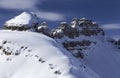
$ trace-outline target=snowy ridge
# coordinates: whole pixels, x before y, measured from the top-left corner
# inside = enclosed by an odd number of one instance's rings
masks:
[[[106,39],[105,39],[98,37],[82,37],[77,39],[77,38],[74,40],[79,41],[78,39],[82,40],[86,39],[94,41],[96,41],[96,44],[93,44],[89,46],[90,47],[83,51],[85,55],[83,59],[77,58],[76,58],[69,52],[64,48],[63,48],[61,44],[58,44],[62,41],[57,42],[53,39],[39,33],[31,32],[27,32],[9,31],[0,31],[0,74],[0,78],[44,78],[115,78],[119,78],[120,75],[119,74],[120,70],[117,69],[119,69],[120,61],[119,63],[120,55],[119,50],[116,49],[112,44],[107,42]],[[71,39],[66,39],[70,41],[70,40],[74,41]],[[64,40],[63,38],[62,43]]]
[[[26,12],[22,12],[21,14],[7,21],[6,21],[5,25],[10,26],[20,26],[18,27],[25,25],[29,25],[30,26],[35,23],[38,23],[38,21],[37,17],[34,13],[30,12],[31,13]]]
[[[75,58],[59,45],[52,39],[48,37],[41,34],[36,33],[32,32],[23,32],[13,31],[15,32],[7,31],[0,31],[0,40],[2,47],[0,50],[0,78],[38,78],[78,78],[82,77],[87,78],[91,78],[96,77],[94,78],[99,78],[99,76],[93,71],[88,67],[89,68],[84,68],[84,65],[83,65]],[[13,51],[12,52],[10,55],[6,55],[3,51],[3,49],[7,48],[8,47],[12,50],[5,50],[9,52]],[[21,53],[18,55],[13,54],[18,50],[24,50],[22,51],[18,51]],[[25,46],[21,49],[20,48],[21,46]],[[28,47],[25,49],[26,45]],[[4,35],[4,36],[2,35],[3,33]],[[5,42],[6,41],[8,42]]]

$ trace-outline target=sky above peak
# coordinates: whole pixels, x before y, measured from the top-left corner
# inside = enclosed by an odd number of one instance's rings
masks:
[[[30,11],[35,12],[40,19],[40,22],[45,21],[47,21],[49,26],[49,27],[54,28],[58,26],[59,24],[59,22],[64,21],[70,22],[73,17],[81,18],[83,17],[94,20],[95,21],[100,25],[103,25],[103,28],[104,26],[106,30],[106,27],[111,30],[111,28],[116,29],[116,28],[117,25],[118,29],[119,28],[120,22],[120,9],[119,11],[120,4],[120,0],[0,0],[0,23],[1,27],[4,23],[4,22],[10,19],[24,11]],[[112,27],[111,26],[112,25],[116,25]],[[110,25],[110,29],[109,26],[107,25]]]

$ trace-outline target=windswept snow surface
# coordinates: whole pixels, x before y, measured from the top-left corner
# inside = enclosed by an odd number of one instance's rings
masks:
[[[0,78],[100,78],[97,74],[88,67],[87,66],[85,67],[81,62],[80,64],[80,60],[78,60],[71,55],[71,54],[61,47],[60,46],[57,42],[50,38],[44,35],[33,32],[27,32],[9,31],[0,31],[0,44],[2,47],[7,49],[7,51],[11,51],[14,52],[10,55],[6,55],[4,54],[2,49],[0,49]],[[17,55],[13,54],[16,52],[18,52],[21,54]],[[5,42],[6,41],[8,42]],[[2,44],[3,43],[5,44]]]
[[[110,43],[109,43],[105,40],[102,42],[96,42],[98,43],[94,46],[91,46],[93,47],[85,52],[88,54],[84,60],[85,63],[93,70],[102,78],[120,78],[120,50],[115,47],[115,46]]]
[[[37,17],[34,13],[30,12],[31,13],[27,12],[22,12],[21,14],[7,21],[6,21],[5,25],[10,26],[20,26],[27,25],[31,26],[33,24],[38,22],[38,18]]]
[[[66,41],[64,40],[73,41],[89,40],[92,42],[94,42],[97,44],[92,44],[89,46],[88,47],[86,50],[82,50],[82,53],[84,53],[84,58],[80,61],[82,65],[83,64],[86,67],[88,67],[96,73],[97,73],[97,76],[98,74],[100,78],[120,78],[120,49],[117,49],[117,47],[111,43],[106,40],[109,40],[105,37],[101,36],[93,36],[89,37],[83,36],[79,36],[81,37],[77,37],[73,39],[71,39],[66,37],[62,39],[60,39],[56,40],[60,42],[59,43]],[[84,45],[83,47],[85,47]]]

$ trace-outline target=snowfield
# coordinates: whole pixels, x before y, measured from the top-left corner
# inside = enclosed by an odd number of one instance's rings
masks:
[[[88,67],[84,67],[84,65],[79,62],[81,61],[75,58],[68,52],[64,49],[54,40],[53,39],[41,34],[33,32],[27,32],[9,31],[5,31],[1,30],[0,33],[0,46],[2,46],[2,48],[0,50],[0,78],[100,78],[97,74]],[[10,52],[9,54],[6,52]]]
[[[86,61],[86,64],[98,74],[100,74],[98,75],[102,78],[120,78],[120,50],[118,50],[113,44],[112,46],[110,42],[109,44],[106,40],[102,43],[100,42],[99,41],[97,45],[93,47],[92,45],[92,49],[85,52],[89,54],[88,55],[84,60],[85,63]]]
[[[16,26],[21,27],[19,26],[27,25],[31,26],[33,24],[38,22],[38,18],[33,12],[27,13],[29,12],[22,12],[21,14],[5,22],[5,25],[9,26],[7,27],[12,26]]]

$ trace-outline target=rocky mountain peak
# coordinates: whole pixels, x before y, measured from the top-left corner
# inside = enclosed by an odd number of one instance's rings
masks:
[[[41,27],[48,28],[47,22],[45,21],[43,22],[42,22],[40,26],[39,25],[38,29]]]
[[[34,25],[38,25],[38,18],[36,14],[32,12],[22,12],[22,13],[17,16],[16,16],[13,18],[5,22],[4,27],[4,29],[15,30],[23,31],[24,30],[31,29],[29,28],[36,26]]]
[[[104,35],[104,31],[99,27],[97,23],[92,21],[92,20],[84,18],[79,19],[74,17],[69,25],[67,22],[61,22],[59,26],[51,32],[46,22],[42,22],[39,26],[38,18],[36,14],[32,12],[22,12],[21,14],[5,22],[4,27],[4,29],[15,30],[22,31],[31,29],[37,32],[44,33],[46,35],[48,35],[52,37],[57,38],[59,35],[59,38],[70,37],[68,38],[73,38],[83,36],[93,36]],[[58,35],[55,35],[56,34]]]
[[[76,18],[73,18],[73,19],[70,25],[65,22],[61,22],[59,27],[56,29],[54,30],[59,31],[60,29],[62,33],[63,31],[63,35],[65,35],[61,37],[65,37],[65,36],[71,38],[73,38],[83,36],[96,36],[100,35],[104,36],[104,31],[100,28],[96,22],[94,22],[91,20],[85,18],[81,18],[80,20]],[[57,36],[53,36],[57,38],[58,34]]]
[[[50,36],[51,31],[50,30],[48,27],[47,23],[45,21],[41,23],[38,27],[36,31],[37,32],[42,33],[48,36]]]
[[[69,25],[73,28],[77,28],[79,25],[78,20],[79,22],[78,18],[74,17],[72,20],[71,24]]]
[[[104,35],[104,31],[100,28],[96,22],[94,22],[91,20],[84,18],[79,19],[77,18],[73,18],[73,19],[70,25],[65,22],[61,22],[58,28],[54,29],[53,33],[52,31],[52,36],[54,39],[62,44],[64,48],[70,52],[76,57],[84,58],[85,54],[83,52],[89,48],[90,48],[91,45],[96,45],[97,43],[98,42],[94,39],[100,38],[101,36],[101,40],[102,42],[102,38]]]
[[[61,22],[58,28],[60,29],[64,29],[68,28],[69,24],[68,26],[67,22]]]

